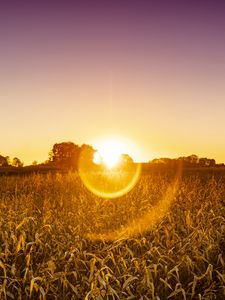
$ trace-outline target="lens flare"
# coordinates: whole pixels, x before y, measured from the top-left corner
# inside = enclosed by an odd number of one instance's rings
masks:
[[[126,150],[125,144],[120,141],[115,139],[108,139],[99,143],[97,147],[97,151],[94,156],[94,160],[97,164],[101,163],[105,165],[106,167],[110,169],[114,167],[119,163],[121,158],[121,154],[126,153],[127,148]]]
[[[135,236],[144,234],[146,231],[150,230],[160,222],[165,215],[169,209],[174,199],[178,189],[179,185],[179,177],[177,177],[170,187],[169,185],[167,191],[164,196],[155,207],[151,210],[147,211],[145,215],[140,218],[135,218],[126,224],[123,225],[121,229],[110,231],[103,233],[88,233],[84,236],[89,239],[93,241],[97,241],[102,240],[112,241],[126,239],[131,238]]]
[[[141,235],[145,233],[146,231],[151,230],[160,222],[167,213],[171,206],[177,194],[180,184],[182,173],[182,168],[183,167],[179,166],[175,175],[174,179],[168,186],[166,190],[161,199],[141,216],[131,217],[129,221],[123,224],[117,229],[109,229],[104,232],[104,229],[99,232],[98,231],[88,232],[85,235],[85,237],[93,241],[97,241],[101,240],[106,241],[114,241],[126,239]],[[118,201],[123,201],[124,199],[122,198]]]
[[[103,147],[97,152],[91,153],[90,149],[84,149],[80,155],[79,160],[78,166],[78,170],[80,177],[85,185],[91,192],[100,197],[107,198],[114,198],[119,197],[127,193],[134,187],[138,180],[140,175],[141,169],[141,165],[132,161],[127,160],[127,156],[122,154],[120,148],[116,148],[114,143],[114,147],[109,143],[108,145]]]
[[[104,164],[107,168],[111,169],[117,165],[120,161],[120,154],[116,153],[118,152],[110,151],[102,154],[100,151],[96,151],[94,154],[93,158],[93,162],[96,164]]]

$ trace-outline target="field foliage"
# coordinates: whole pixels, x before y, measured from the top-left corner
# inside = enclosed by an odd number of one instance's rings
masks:
[[[194,172],[183,175],[167,209],[163,211],[159,210],[158,206],[173,183],[173,177],[165,172],[142,175],[134,189],[126,195],[117,199],[102,199],[88,192],[76,173],[63,174],[42,174],[19,176],[0,176],[0,299],[106,299],[225,299],[225,174],[208,174],[206,170],[200,174]],[[157,222],[146,223],[146,228],[139,228],[138,224],[146,214],[158,215]],[[130,234],[125,225],[133,222],[134,229]],[[124,232],[115,236],[112,232]]]

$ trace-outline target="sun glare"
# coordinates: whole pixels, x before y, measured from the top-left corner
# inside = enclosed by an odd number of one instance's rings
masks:
[[[119,162],[121,157],[121,154],[125,153],[126,150],[124,145],[120,142],[115,140],[108,140],[101,143],[97,146],[97,153],[96,151],[94,155],[93,162],[96,164],[104,164],[107,168],[111,169],[116,166]]]
[[[137,163],[125,163],[127,158],[126,154],[129,156],[132,149],[131,145],[128,141],[117,138],[109,138],[105,139],[102,139],[95,143],[93,147],[97,150],[90,161],[90,152],[86,149],[84,149],[79,158],[78,166],[78,170],[80,177],[84,184],[91,192],[100,197],[107,198],[117,198],[129,192],[136,184],[139,178],[141,170],[141,164]],[[131,160],[132,162],[132,156],[130,156]]]

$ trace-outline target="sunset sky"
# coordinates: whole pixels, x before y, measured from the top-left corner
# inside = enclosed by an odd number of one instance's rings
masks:
[[[49,1],[0,1],[0,126],[1,130],[0,155],[17,156],[27,164],[35,160],[42,162],[48,158],[48,153],[55,142],[72,141],[80,145],[83,143],[94,144],[96,140],[110,136],[124,138],[132,142],[137,146],[129,150],[135,160],[144,161],[159,157],[176,157],[193,154],[214,158],[219,162],[225,162],[225,1],[146,1],[142,0],[106,1]]]

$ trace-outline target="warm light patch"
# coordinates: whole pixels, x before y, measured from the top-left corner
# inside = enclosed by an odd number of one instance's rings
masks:
[[[127,156],[124,154],[129,154],[129,149],[128,144],[124,143],[118,139],[106,139],[94,145],[96,152],[90,153],[88,149],[85,150],[80,154],[78,166],[78,171],[81,179],[86,187],[97,196],[107,198],[115,198],[124,195],[132,189],[138,181],[141,169],[141,164],[132,162],[132,157],[127,161]]]
[[[98,147],[97,152],[95,152],[93,160],[94,163],[99,164],[103,164],[108,168],[110,169],[117,165],[119,162],[122,154],[126,151],[125,148],[125,147],[121,142],[113,140],[108,140],[99,144]]]
[[[97,150],[94,154],[93,158],[93,162],[98,165],[100,165],[102,162],[102,158],[99,152]]]

